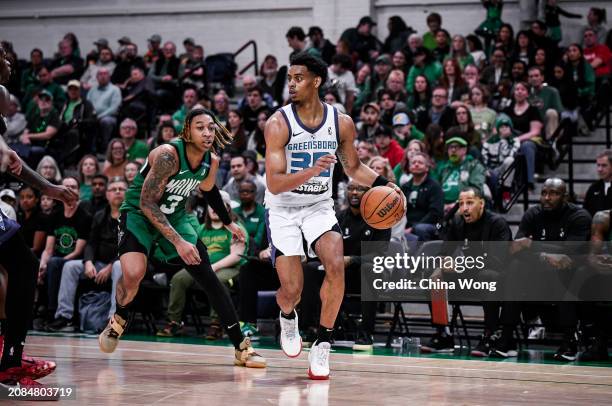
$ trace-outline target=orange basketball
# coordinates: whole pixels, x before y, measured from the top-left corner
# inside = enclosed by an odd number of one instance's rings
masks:
[[[387,229],[392,227],[399,222],[405,213],[402,196],[393,189],[387,186],[378,186],[369,190],[363,195],[360,206],[360,211],[363,218],[369,226],[378,229]]]

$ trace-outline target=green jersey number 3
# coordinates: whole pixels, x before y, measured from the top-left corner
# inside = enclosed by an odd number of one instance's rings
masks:
[[[165,203],[160,206],[160,210],[165,214],[168,215],[174,213],[175,209],[184,198],[183,196],[175,195],[170,195],[166,200],[167,203],[169,203],[169,207]]]

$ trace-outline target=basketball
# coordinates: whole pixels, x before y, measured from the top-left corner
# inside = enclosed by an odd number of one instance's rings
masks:
[[[378,229],[387,229],[392,227],[399,222],[405,213],[402,197],[393,189],[387,186],[378,186],[369,190],[363,195],[360,206],[360,211],[363,218],[369,226]]]

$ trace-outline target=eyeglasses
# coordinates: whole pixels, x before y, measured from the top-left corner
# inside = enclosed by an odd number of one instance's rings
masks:
[[[115,187],[107,190],[109,192],[124,192],[128,189],[121,187]]]

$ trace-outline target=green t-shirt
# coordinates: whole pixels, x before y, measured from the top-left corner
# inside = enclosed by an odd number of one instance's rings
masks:
[[[131,147],[127,150],[127,158],[129,161],[133,161],[137,159],[145,159],[148,158],[149,148],[145,142],[141,140],[135,140]]]
[[[89,201],[93,198],[92,188],[91,186],[84,183],[80,185],[79,192],[79,197],[81,201]]]
[[[206,245],[211,265],[228,256],[231,252],[232,234],[224,227],[219,228],[221,229],[207,228],[202,224],[198,234],[201,241]],[[247,255],[248,251],[248,239],[245,243],[245,249],[242,255]],[[247,260],[243,257],[238,264],[239,266],[243,265]],[[246,233],[246,228],[241,224],[237,225]]]
[[[80,103],[80,99],[75,101],[69,101],[63,115],[63,122],[68,123],[72,120],[74,112],[76,105]]]
[[[541,119],[545,120],[546,110],[552,109],[560,113],[564,110],[563,109],[559,92],[553,87],[544,86],[540,91],[533,90],[528,99],[530,104],[537,108],[540,113]]]
[[[437,43],[435,37],[435,36],[432,32],[428,31],[423,35],[423,46],[429,50],[431,51],[437,47]]]
[[[210,152],[206,152],[200,164],[197,168],[191,168],[186,156],[185,144],[182,139],[177,139],[168,143],[176,148],[179,159],[179,171],[174,175],[169,178],[164,193],[158,203],[161,210],[172,224],[182,218],[185,213],[185,204],[192,190],[199,186],[200,182],[205,179],[209,172],[211,155]],[[134,212],[142,214],[140,206],[140,198],[143,184],[150,167],[147,161],[136,176],[126,192],[125,200],[121,206],[120,211],[125,212]]]
[[[262,245],[265,231],[265,209],[261,204],[257,203],[254,211],[248,215],[244,214],[242,206],[235,208],[234,212],[242,218],[248,235],[252,238],[254,243],[258,249],[263,249]]]

